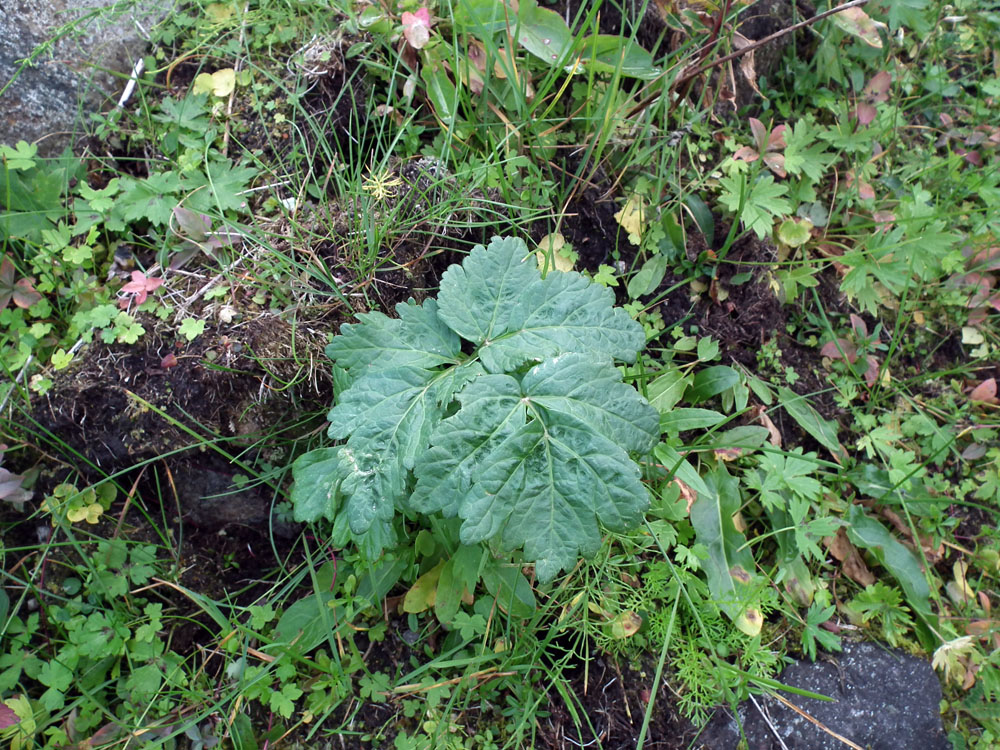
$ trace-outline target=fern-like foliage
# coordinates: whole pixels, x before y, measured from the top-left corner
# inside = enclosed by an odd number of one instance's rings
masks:
[[[632,387],[622,382],[613,360],[631,362],[644,344],[643,330],[615,303],[611,292],[576,273],[552,272],[543,280],[523,240],[494,238],[489,247],[477,246],[462,262],[445,271],[437,300],[398,304],[396,319],[377,312],[360,315],[360,323],[345,324],[326,350],[351,380],[329,415],[329,436],[343,444],[306,453],[293,464],[295,517],[300,520],[332,519],[335,539],[352,538],[372,554],[395,543],[392,522],[398,509],[461,517],[461,542],[496,541],[505,551],[521,548],[543,582],[599,549],[601,527],[622,531],[638,523],[649,499],[631,455],[649,452],[658,438],[659,415]]]

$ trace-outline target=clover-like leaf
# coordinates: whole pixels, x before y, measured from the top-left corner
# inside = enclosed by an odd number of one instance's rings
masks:
[[[163,282],[163,278],[153,278],[147,277],[141,270],[134,270],[131,275],[131,280],[122,286],[121,292],[128,295],[120,300],[119,305],[122,309],[128,308],[130,297],[134,299],[137,305],[143,304],[146,300],[149,293],[159,288]]]
[[[8,257],[3,256],[0,262],[0,310],[5,309],[12,299],[19,308],[28,309],[43,298],[33,287],[33,278],[23,278],[15,281],[15,267]]]

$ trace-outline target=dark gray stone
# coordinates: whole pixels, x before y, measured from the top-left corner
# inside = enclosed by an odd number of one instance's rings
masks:
[[[0,144],[12,145],[18,141],[38,142],[40,155],[47,156],[57,154],[83,132],[79,115],[113,107],[136,61],[145,51],[144,33],[173,6],[172,0],[112,3],[108,0],[0,0],[0,87],[16,77],[0,98]],[[22,67],[22,61],[30,59],[39,46],[60,35],[50,47],[35,56],[31,64]],[[64,28],[74,20],[80,23],[72,29]],[[113,5],[115,10],[101,10]]]
[[[779,678],[782,683],[834,698],[836,702],[824,702],[784,692],[782,696],[826,727],[867,750],[950,750],[940,717],[941,687],[936,675],[928,662],[876,644],[845,642],[843,652],[823,657],[815,663],[804,661],[788,666]],[[848,746],[774,698],[760,696],[739,706],[738,714],[748,741],[748,750],[845,750]],[[728,710],[720,709],[695,745],[710,750],[736,750],[740,737],[737,721]]]

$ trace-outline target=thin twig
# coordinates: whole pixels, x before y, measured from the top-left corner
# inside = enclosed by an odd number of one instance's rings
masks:
[[[834,14],[839,13],[850,8],[857,7],[867,4],[870,0],[852,0],[848,2],[823,12],[778,31],[739,50],[733,52],[716,60],[700,65],[694,70],[688,73],[684,73],[670,85],[669,90],[676,90],[693,78],[717,66],[749,53],[788,34],[815,23]],[[626,118],[630,119],[645,109],[665,93],[659,91],[651,94],[637,104],[629,112]]]
[[[135,63],[132,69],[131,75],[117,104],[117,108],[122,109],[131,97],[136,87],[139,78],[143,73],[145,69],[145,59],[140,57]]]
[[[867,4],[870,0],[850,0],[849,2],[823,12],[778,31],[729,54],[700,66],[690,73],[683,74],[673,85],[677,87],[714,67],[718,66],[749,53],[757,49],[799,29],[815,23],[827,17],[851,8]]]
[[[789,750],[789,749],[771,720],[757,701],[754,695],[750,693],[749,698],[766,724],[777,740],[783,750]]]
[[[861,746],[830,729],[824,724],[777,693],[770,693],[770,695],[807,720],[823,731],[854,750],[865,750]]]

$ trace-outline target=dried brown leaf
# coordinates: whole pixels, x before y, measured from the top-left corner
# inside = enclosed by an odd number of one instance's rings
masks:
[[[834,537],[826,537],[823,541],[829,552],[840,562],[844,574],[860,585],[866,587],[875,583],[876,579],[865,563],[856,547],[849,540],[843,527],[840,527]]]
[[[970,392],[969,397],[971,401],[975,401],[993,404],[998,403],[997,394],[997,384],[995,378],[990,377],[979,384]]]
[[[774,446],[780,448],[782,444],[782,436],[780,431],[767,414],[763,406],[756,406],[751,411],[751,417],[756,419],[769,431],[769,442]]]

